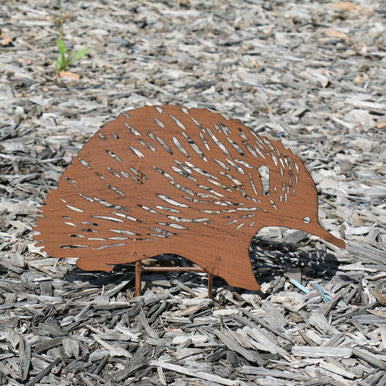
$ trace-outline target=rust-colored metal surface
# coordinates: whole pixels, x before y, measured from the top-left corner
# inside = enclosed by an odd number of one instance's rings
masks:
[[[89,140],[60,178],[57,189],[49,193],[35,230],[41,233],[34,238],[41,241],[47,253],[54,257],[79,257],[77,264],[81,269],[111,271],[112,265],[138,261],[164,253],[175,253],[192,261],[211,274],[220,276],[233,286],[253,290],[259,290],[251,265],[248,250],[252,239],[261,228],[267,226],[280,226],[306,231],[342,248],[346,244],[322,228],[318,221],[318,199],[314,182],[300,159],[278,141],[269,140],[257,134],[237,120],[229,120],[205,109],[187,109],[176,106],[140,107],[120,115],[116,120],[108,123]]]

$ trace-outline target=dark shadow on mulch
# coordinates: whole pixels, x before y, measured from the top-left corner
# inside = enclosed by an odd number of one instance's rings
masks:
[[[110,273],[99,271],[86,271],[76,268],[66,273],[63,280],[70,281],[75,281],[88,282],[93,287],[101,287],[110,284],[119,285],[122,281],[130,280],[129,284],[134,291],[135,267],[135,263],[126,264],[114,265],[112,273]],[[178,283],[188,285],[202,285],[206,286],[206,277],[202,278],[203,275],[198,275],[194,272],[166,272],[164,273],[142,273],[142,280],[148,282],[160,280],[169,280],[172,286],[178,285]],[[160,266],[193,266],[194,264],[189,260],[174,254],[164,254],[153,257],[152,260],[151,265]],[[144,290],[149,287],[152,285],[147,285]]]
[[[261,238],[252,240],[249,250],[249,254],[255,276],[259,284],[279,279],[286,273],[296,268],[300,269],[304,280],[310,280],[332,278],[336,273],[339,263],[334,255],[323,250],[314,249],[310,252],[306,252],[299,249],[300,244],[291,244]],[[64,280],[71,281],[89,282],[91,287],[102,287],[110,284],[117,285],[124,281],[129,280],[128,286],[134,291],[135,267],[134,263],[115,265],[113,271],[109,273],[98,271],[86,271],[76,268],[70,271],[65,275]],[[185,285],[194,287],[201,286],[206,287],[207,283],[206,275],[198,275],[194,272],[166,272],[164,273],[142,273],[142,280],[146,282],[145,290],[152,287],[152,281],[169,281],[171,286]],[[189,260],[174,254],[164,254],[152,257],[152,265],[173,266],[191,266],[194,264]],[[244,289],[231,287],[221,277],[214,277],[214,295],[216,292],[216,288],[223,287],[240,294],[244,292]],[[261,295],[261,292],[255,292]]]
[[[300,244],[291,244],[271,240],[261,239],[254,239],[250,247],[249,253],[255,275],[259,283],[270,281],[282,276],[287,272],[296,268],[300,269],[303,278],[310,280],[332,278],[336,273],[339,266],[339,262],[333,254],[326,251],[314,248],[309,252],[299,249]]]

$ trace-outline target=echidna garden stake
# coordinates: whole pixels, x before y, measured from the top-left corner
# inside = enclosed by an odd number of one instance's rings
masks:
[[[35,237],[52,257],[78,257],[77,264],[80,269],[90,270],[112,271],[112,265],[139,261],[146,258],[166,253],[177,254],[194,262],[210,274],[220,276],[233,286],[251,290],[260,290],[252,270],[248,249],[252,239],[261,228],[268,226],[286,227],[306,231],[342,248],[346,244],[321,227],[318,220],[318,197],[314,182],[300,159],[278,141],[272,141],[255,133],[238,120],[227,120],[222,116],[204,109],[190,109],[168,105],[157,107],[145,107],[128,111],[106,125],[91,137],[60,178],[57,189],[49,192],[36,228],[39,233]]]

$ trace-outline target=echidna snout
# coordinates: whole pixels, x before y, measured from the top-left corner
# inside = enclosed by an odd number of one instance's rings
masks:
[[[323,228],[320,224],[318,216],[318,197],[317,190],[311,176],[301,161],[296,157],[297,161],[297,165],[296,169],[302,178],[297,177],[297,188],[288,202],[288,205],[280,206],[277,212],[272,214],[266,221],[272,226],[279,226],[304,231],[317,236],[341,248],[345,248],[345,242],[334,236]],[[300,194],[295,193],[300,190]]]
[[[204,109],[188,109],[175,106],[139,108],[120,115],[116,120],[108,123],[89,140],[60,178],[57,189],[48,194],[42,217],[37,222],[37,231],[41,233],[34,238],[41,241],[46,251],[53,257],[78,257],[78,264],[83,270],[108,270],[111,265],[131,262],[165,253],[176,253],[195,262],[208,272],[222,277],[231,285],[249,289],[259,289],[253,273],[248,253],[250,242],[260,228],[273,225],[305,230],[338,245],[343,244],[320,227],[317,220],[317,194],[314,183],[300,159],[278,141],[272,141],[255,133],[238,120],[228,120],[220,115]],[[311,221],[308,225],[302,220],[308,216]]]

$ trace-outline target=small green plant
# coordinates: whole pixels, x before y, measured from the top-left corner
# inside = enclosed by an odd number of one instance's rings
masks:
[[[62,38],[58,38],[56,44],[57,42],[57,47],[59,51],[59,56],[55,61],[55,65],[58,71],[67,71],[69,68],[72,62],[83,57],[84,56],[89,52],[87,48],[85,49],[81,49],[76,52],[73,55],[72,50],[67,53],[67,49],[64,42]]]
[[[72,62],[83,57],[89,52],[87,48],[79,50],[73,54],[72,50],[68,52],[66,46],[64,42],[64,32],[63,27],[64,21],[62,5],[62,1],[58,0],[59,5],[60,17],[60,38],[57,39],[56,43],[59,53],[59,57],[54,61],[57,71],[67,71],[69,68]]]

